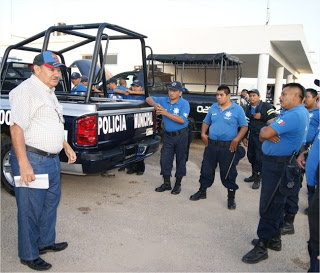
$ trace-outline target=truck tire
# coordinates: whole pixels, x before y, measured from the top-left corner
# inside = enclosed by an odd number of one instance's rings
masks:
[[[2,142],[1,149],[1,183],[5,190],[11,194],[12,195],[14,195],[14,180],[10,162],[10,153],[12,144],[10,138],[9,138]]]

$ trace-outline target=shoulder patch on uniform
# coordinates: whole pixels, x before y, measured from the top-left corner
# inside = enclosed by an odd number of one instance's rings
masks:
[[[279,118],[276,122],[280,125],[284,125],[285,124],[284,120],[280,119]]]

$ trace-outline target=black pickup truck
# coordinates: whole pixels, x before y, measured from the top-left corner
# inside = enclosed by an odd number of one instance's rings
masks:
[[[107,87],[105,71],[105,66],[109,43],[116,41],[122,41],[135,40],[139,46],[137,54],[141,55],[142,73],[147,76],[146,61],[146,53],[145,36],[119,26],[107,23],[54,26],[38,34],[7,48],[2,59],[0,74],[1,107],[0,112],[1,136],[1,183],[8,192],[13,193],[13,178],[10,163],[10,155],[11,143],[9,127],[11,114],[8,93],[32,74],[32,64],[21,62],[12,62],[9,58],[19,53],[28,56],[31,60],[42,51],[50,50],[56,54],[65,65],[67,60],[70,66],[62,70],[60,82],[56,88],[55,92],[59,101],[63,107],[63,113],[65,121],[65,138],[77,154],[77,161],[73,164],[67,164],[67,158],[64,152],[60,152],[61,170],[65,173],[81,175],[104,172],[115,168],[122,167],[141,160],[155,153],[158,149],[161,138],[157,134],[155,109],[149,106],[144,100],[140,101],[119,99],[115,100],[104,97],[96,97],[91,90],[93,85],[99,86],[103,92],[107,94]],[[85,96],[71,94],[71,81],[70,76],[75,66],[74,62],[70,57],[69,53],[84,46],[92,50],[92,59],[88,64],[88,82],[87,91]],[[54,36],[56,32],[62,33],[67,36],[71,36],[73,43],[69,45],[57,43]],[[145,96],[149,96],[147,81],[145,81]],[[39,45],[39,39],[44,42]]]
[[[238,83],[241,77],[241,66],[242,62],[236,57],[225,53],[220,53],[216,54],[151,54],[146,58],[150,61],[148,73],[149,92],[151,96],[165,96],[168,91],[168,87],[171,81],[177,80],[183,83],[187,87],[188,91],[183,93],[183,97],[190,103],[190,113],[189,115],[190,127],[193,133],[200,133],[203,120],[211,105],[216,102],[216,91],[218,86],[222,84],[227,84],[230,88],[232,92],[231,99],[240,105],[240,96],[237,95]],[[138,70],[123,72],[113,76],[118,79],[123,78],[130,82],[136,79],[143,81],[144,75],[142,70]]]

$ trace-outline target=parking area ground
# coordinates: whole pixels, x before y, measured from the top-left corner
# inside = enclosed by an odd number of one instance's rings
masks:
[[[260,190],[251,190],[251,184],[242,181],[251,171],[247,160],[243,158],[238,167],[238,180],[239,189],[236,194],[237,209],[233,211],[227,209],[227,191],[221,184],[218,171],[214,185],[207,192],[207,199],[198,201],[190,201],[188,197],[199,189],[198,181],[203,151],[201,140],[195,139],[191,146],[189,161],[187,163],[187,175],[183,180],[182,191],[178,196],[171,195],[169,191],[158,193],[153,190],[161,184],[159,160],[160,152],[146,160],[146,171],[143,176],[131,175],[114,170],[104,175],[76,176],[70,175],[62,175],[62,195],[58,211],[57,229],[57,241],[68,241],[69,247],[60,253],[48,253],[42,256],[45,260],[53,265],[49,272],[306,272],[309,266],[307,249],[308,231],[307,216],[302,213],[307,204],[307,199],[305,182],[300,192],[300,210],[296,217],[295,226],[296,234],[282,236],[283,248],[280,252],[269,250],[269,259],[254,265],[245,264],[241,260],[242,256],[252,249],[251,240],[256,237],[256,230],[259,218],[258,209]],[[17,227],[15,199],[1,188],[1,272],[31,272],[32,270],[20,263],[17,254]]]

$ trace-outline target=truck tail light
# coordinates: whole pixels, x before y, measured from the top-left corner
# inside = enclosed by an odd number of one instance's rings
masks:
[[[83,117],[77,120],[76,129],[76,144],[81,145],[96,145],[97,143],[97,116],[95,115],[91,115],[89,116]]]

